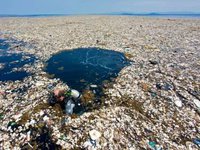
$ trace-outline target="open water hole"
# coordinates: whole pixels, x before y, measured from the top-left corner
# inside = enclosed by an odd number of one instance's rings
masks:
[[[67,84],[70,88],[75,89],[82,93],[83,97],[86,98],[82,101],[90,101],[92,98],[92,104],[89,104],[89,109],[101,103],[101,98],[103,94],[102,88],[105,81],[110,82],[112,81],[112,79],[117,77],[119,72],[126,66],[130,65],[130,61],[125,58],[124,54],[116,51],[97,48],[78,48],[78,49],[62,51],[52,56],[47,62],[46,72],[51,75],[55,77],[60,79]],[[84,108],[82,107],[75,106],[75,113],[80,111]]]

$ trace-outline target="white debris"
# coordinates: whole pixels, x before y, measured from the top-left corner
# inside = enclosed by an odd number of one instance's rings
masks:
[[[98,86],[94,84],[90,85],[91,88],[97,88]]]
[[[36,84],[37,87],[45,85],[43,84],[45,83],[41,81],[37,81]]]
[[[36,124],[36,122],[33,118],[30,122],[30,126],[31,124],[32,126]]]
[[[175,102],[174,102],[177,107],[182,107],[182,101],[180,100],[175,100]]]
[[[101,137],[101,133],[99,131],[95,130],[90,130],[92,131],[89,131],[90,138],[93,140],[97,140]]]
[[[44,122],[49,121],[49,117],[45,115],[43,118],[43,121],[46,121]]]
[[[22,115],[23,114],[17,114],[19,115],[15,115],[14,118],[17,123],[20,119]]]
[[[44,115],[44,111],[41,110],[39,114],[41,116],[43,116]]]
[[[200,108],[200,101],[196,99],[194,99],[194,102],[197,107]]]

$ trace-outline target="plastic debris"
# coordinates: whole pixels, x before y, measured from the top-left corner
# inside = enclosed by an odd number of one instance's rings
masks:
[[[45,83],[41,81],[37,81],[35,85],[38,87],[41,86],[45,85],[43,84]]]
[[[97,143],[96,144],[96,140],[94,140],[90,139],[91,144],[95,147],[96,147]]]
[[[97,144],[96,140],[88,139],[90,140],[88,140],[83,144],[84,148],[90,148],[88,149],[92,148],[90,149],[96,149],[97,148]]]
[[[94,84],[90,85],[91,88],[97,88],[98,86]]]
[[[64,126],[69,120],[70,119],[64,117],[63,119],[62,117],[60,124],[61,122],[61,126]]]
[[[180,100],[175,100],[175,102],[174,102],[177,107],[182,107],[182,101]]]
[[[200,108],[200,101],[196,99],[194,99],[194,102],[197,107]]]
[[[74,102],[72,100],[68,100],[68,101],[65,106],[65,113],[71,115],[73,113],[73,109],[75,106]]]
[[[0,120],[4,118],[4,116],[1,112],[0,115]]]
[[[157,93],[153,92],[151,92],[151,96],[154,97],[158,96],[157,95]]]
[[[92,131],[89,131],[90,138],[93,140],[97,140],[101,137],[101,133],[99,131],[95,130],[90,130]]]
[[[28,131],[27,134],[27,141],[30,141],[31,139],[31,131]]]
[[[43,121],[49,121],[49,117],[45,115],[43,118]]]
[[[160,90],[163,90],[167,91],[172,90],[173,87],[171,87],[173,86],[168,83],[160,84],[161,83],[156,83],[156,88]]]
[[[33,119],[28,123],[33,126],[34,125],[36,124],[36,121]]]
[[[51,84],[50,84],[46,87],[50,90],[53,90],[54,86]]]
[[[197,145],[199,148],[200,146],[200,139],[198,138],[197,138],[193,140],[193,143]]]
[[[153,141],[149,141],[148,144],[150,149],[155,150],[162,150],[162,146],[161,146],[157,144],[155,144],[157,143]]]
[[[14,121],[10,121],[7,126],[8,130],[11,130],[9,129],[13,130],[17,128],[18,128],[19,125]]]
[[[163,89],[167,91],[170,90],[172,90],[173,87],[171,87],[173,86],[168,83],[166,83],[163,85]]]
[[[45,114],[44,111],[41,110],[39,114],[41,116],[43,116]]]
[[[149,60],[150,64],[155,65],[159,64],[158,63],[158,61],[153,60]]]
[[[71,96],[75,99],[79,98],[80,97],[80,93],[76,90],[72,89],[71,92]]]
[[[20,114],[16,115],[12,118],[14,118],[16,122],[19,121],[22,115],[23,114]]]
[[[90,141],[89,139],[88,141],[84,142],[83,147],[86,148],[93,147],[93,145]]]
[[[156,142],[152,141],[151,140],[148,144],[151,149],[155,150],[156,148]]]
[[[66,141],[67,141],[67,137],[65,135],[61,135],[59,139]]]

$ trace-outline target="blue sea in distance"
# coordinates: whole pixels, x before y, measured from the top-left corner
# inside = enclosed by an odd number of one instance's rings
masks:
[[[182,18],[185,19],[183,18],[189,19],[187,18],[196,19],[200,19],[200,14],[122,14],[120,15],[131,16],[137,16],[146,17],[161,18],[170,18],[168,19],[174,18],[174,19],[178,18]]]
[[[195,18],[199,19],[200,18],[200,14],[164,14],[154,13],[144,14],[140,14],[124,13],[112,13],[108,14],[84,14],[87,15],[106,15],[104,16],[110,15],[114,15],[118,16],[116,15],[125,16],[137,16],[145,17],[162,18],[192,18],[196,19]],[[80,14],[41,14],[25,15],[1,15],[0,13],[0,18],[9,17],[22,17],[35,18],[52,17],[71,16],[76,16]]]
[[[3,15],[5,14],[1,15],[0,13],[0,18],[13,17],[23,17],[21,18],[26,17],[30,18],[28,17],[32,18],[36,18],[40,17],[38,18],[45,17],[54,17],[59,16],[57,17],[62,16],[68,16],[70,15],[60,14],[40,14],[26,15]]]

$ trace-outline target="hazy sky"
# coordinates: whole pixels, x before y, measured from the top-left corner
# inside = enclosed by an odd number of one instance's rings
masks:
[[[200,12],[200,0],[0,0],[0,14],[78,14],[101,13],[124,12],[142,13],[147,12]]]

